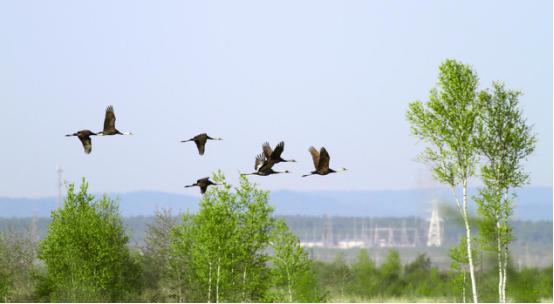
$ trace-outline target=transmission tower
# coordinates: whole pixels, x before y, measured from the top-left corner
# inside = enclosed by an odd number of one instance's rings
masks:
[[[427,245],[429,247],[433,246],[440,247],[442,243],[441,223],[442,219],[439,216],[439,214],[438,209],[436,204],[434,204],[432,209],[428,232]]]

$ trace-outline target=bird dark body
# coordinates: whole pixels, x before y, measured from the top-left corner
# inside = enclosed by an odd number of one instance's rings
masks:
[[[286,160],[281,157],[282,152],[283,153],[284,149],[284,145],[285,145],[283,141],[280,141],[276,146],[274,150],[273,150],[268,142],[264,143],[262,146],[263,153],[264,155],[268,160],[274,164],[281,162],[296,162],[296,161],[292,159],[290,160]]]
[[[204,194],[207,190],[208,186],[215,185],[219,185],[209,180],[209,177],[205,177],[205,178],[198,179],[197,182],[191,185],[184,186],[186,187],[184,188],[197,186],[200,188],[201,192],[201,194]]]
[[[256,171],[252,173],[242,174],[240,175],[253,175],[266,176],[274,174],[286,173],[290,173],[289,172],[288,170],[284,171],[276,171],[272,169],[274,162],[271,161],[266,158],[264,154],[260,154],[256,156],[255,165],[255,167],[254,167]]]
[[[123,133],[116,129],[115,126],[116,119],[114,111],[113,106],[109,105],[106,109],[104,124],[103,131],[99,132],[98,131],[98,135],[133,135],[129,132],[123,132]]]
[[[182,142],[187,142],[192,141],[196,144],[198,151],[200,155],[204,155],[205,149],[205,147],[207,140],[223,140],[220,138],[213,138],[207,135],[207,133],[202,133],[198,135],[197,135],[190,139],[181,141]]]
[[[92,136],[97,135],[97,134],[89,130],[81,130],[77,132],[72,134],[68,134],[65,136],[77,136],[83,145],[84,151],[86,154],[90,154],[92,149],[92,142],[90,136]]]
[[[326,175],[331,173],[335,173],[340,172],[348,170],[344,168],[340,171],[336,171],[329,168],[330,156],[326,149],[322,147],[319,152],[312,146],[308,149],[312,157],[315,169],[315,170],[308,174],[301,176],[304,177],[317,174],[318,175]]]

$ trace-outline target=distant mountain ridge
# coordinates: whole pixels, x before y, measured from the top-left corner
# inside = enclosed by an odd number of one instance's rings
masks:
[[[430,190],[424,189],[412,190],[356,191],[327,191],[305,192],[287,191],[283,190],[271,192],[270,202],[275,208],[275,213],[279,215],[307,215],[316,216],[329,215],[352,216],[389,217],[401,217],[408,216],[427,217],[432,205],[431,201],[436,200],[449,203],[453,206],[451,192],[447,189]],[[156,209],[161,208],[171,209],[176,212],[185,211],[196,212],[198,208],[199,197],[182,194],[148,191],[108,194],[109,198],[119,199],[121,214],[126,217],[131,216],[152,215]],[[514,217],[523,220],[552,220],[552,208],[553,204],[551,187],[529,187],[516,190],[517,200]],[[0,197],[0,217],[29,217],[34,214],[40,217],[47,217],[56,206],[56,198],[52,197],[32,199]],[[476,194],[475,189],[471,189],[470,194]],[[476,204],[471,204],[473,210]]]

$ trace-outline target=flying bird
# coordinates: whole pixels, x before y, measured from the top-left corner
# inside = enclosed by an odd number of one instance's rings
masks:
[[[200,187],[201,193],[202,194],[204,194],[209,186],[214,185],[220,185],[213,182],[209,180],[209,177],[205,177],[205,178],[198,179],[197,182],[191,185],[184,186],[185,188],[197,186]]]
[[[181,142],[185,142],[194,141],[198,149],[198,151],[200,155],[204,155],[205,149],[205,147],[207,140],[222,140],[222,138],[213,138],[209,136],[205,133],[200,133],[202,134],[197,135],[190,139],[181,141]]]
[[[304,177],[316,174],[321,175],[326,175],[332,173],[342,172],[343,171],[347,171],[346,167],[341,169],[343,170],[337,171],[329,168],[330,156],[326,149],[322,147],[319,152],[312,146],[308,149],[312,157],[315,169],[310,174],[302,175]]]
[[[271,168],[274,164],[274,163],[268,160],[263,154],[260,154],[256,156],[255,165],[255,167],[254,167],[256,171],[252,173],[245,173],[240,175],[252,175],[267,176],[273,174],[286,173],[290,173],[288,170],[284,171],[275,171]]]
[[[293,159],[289,160],[282,159],[281,155],[284,150],[284,145],[285,145],[283,141],[280,141],[276,146],[274,150],[273,150],[268,142],[265,142],[262,146],[263,153],[264,155],[267,159],[275,164],[281,162],[297,162]]]
[[[96,134],[100,136],[111,135],[134,135],[130,132],[121,132],[115,128],[115,126],[116,118],[114,113],[113,106],[109,105],[106,109],[104,124],[103,131],[97,133],[99,134]]]
[[[68,137],[73,136],[77,136],[83,145],[84,151],[86,154],[90,154],[92,149],[92,142],[90,136],[97,135],[97,134],[89,130],[81,130],[75,133],[71,134],[64,135]]]

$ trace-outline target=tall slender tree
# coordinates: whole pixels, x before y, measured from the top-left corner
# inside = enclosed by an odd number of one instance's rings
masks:
[[[39,249],[39,257],[45,264],[47,268],[47,281],[51,282],[49,300],[54,301],[74,302],[81,301],[123,301],[136,292],[139,272],[138,264],[132,257],[127,246],[128,239],[119,216],[117,204],[105,197],[95,202],[93,196],[87,193],[88,183],[83,179],[80,190],[76,194],[73,183],[69,185],[63,208],[52,211],[52,221],[49,227],[47,236],[41,243]]]
[[[309,259],[306,253],[300,245],[299,239],[292,233],[288,229],[286,223],[282,220],[276,220],[272,231],[272,235],[270,244],[273,251],[271,258],[272,266],[272,276],[275,286],[284,288],[286,297],[276,299],[279,301],[294,302],[298,300],[297,295],[297,284],[299,280],[310,268]]]
[[[245,178],[241,177],[240,185],[232,191],[231,185],[227,184],[222,173],[218,172],[212,178],[223,187],[209,189],[200,202],[200,209],[197,214],[183,218],[183,223],[174,228],[171,242],[172,264],[175,269],[179,264],[187,271],[177,271],[188,285],[183,290],[187,289],[188,297],[183,299],[187,301],[228,302],[236,302],[259,301],[265,297],[269,284],[267,260],[268,256],[267,250],[272,222],[271,216],[272,208],[268,203],[268,193],[258,189]]]
[[[504,84],[499,82],[492,82],[492,92],[482,91],[478,97],[482,105],[479,117],[477,146],[486,163],[480,168],[484,186],[480,191],[480,196],[476,201],[479,205],[479,211],[485,219],[480,230],[483,237],[494,240],[497,255],[499,276],[498,283],[498,290],[499,302],[506,303],[506,289],[508,258],[509,258],[508,247],[512,237],[509,221],[513,211],[513,188],[520,187],[528,182],[529,177],[522,166],[522,162],[534,151],[536,140],[519,107],[519,91],[506,90]]]
[[[478,298],[472,253],[472,239],[468,216],[468,182],[474,174],[478,159],[478,150],[476,146],[477,128],[477,119],[480,109],[480,104],[477,97],[478,77],[471,67],[454,60],[449,59],[439,66],[438,88],[431,90],[429,100],[425,104],[419,101],[411,103],[407,112],[407,118],[411,126],[412,133],[428,144],[420,158],[420,160],[431,165],[436,180],[449,186],[455,199],[456,204],[465,224],[468,262],[471,281],[473,302],[477,302]],[[461,200],[458,191],[459,187],[462,191]]]

